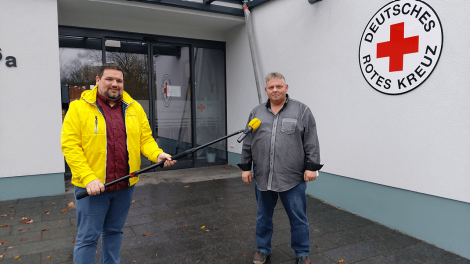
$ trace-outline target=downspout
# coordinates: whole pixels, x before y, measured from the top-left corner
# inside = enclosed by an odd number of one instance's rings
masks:
[[[243,2],[243,6],[245,17],[246,26],[248,34],[249,43],[251,54],[254,73],[257,89],[258,94],[259,104],[263,104],[262,100],[259,81],[258,77],[256,59],[256,54],[255,49],[253,45],[252,34],[252,26],[250,17],[250,13],[249,9],[246,4],[247,4],[248,0],[244,0]]]

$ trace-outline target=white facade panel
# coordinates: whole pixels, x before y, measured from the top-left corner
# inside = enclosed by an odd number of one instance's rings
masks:
[[[64,173],[64,161],[60,148],[61,112],[61,103],[57,13],[57,2],[53,0],[24,0],[20,1],[0,1],[0,10],[3,10],[0,20],[0,46],[2,57],[0,61],[0,109],[2,113],[0,135],[0,177],[6,177],[41,174]],[[18,67],[6,67],[7,56],[15,56]]]
[[[467,107],[470,97],[468,70],[470,66],[470,33],[462,28],[468,21],[467,15],[470,10],[470,2],[456,0],[448,1],[430,0],[426,1],[437,13],[442,23],[444,38],[443,50],[438,64],[428,79],[413,91],[400,95],[388,95],[377,92],[364,79],[359,66],[359,45],[364,29],[374,14],[389,1],[365,0],[351,1],[329,0],[310,5],[304,0],[279,1],[272,1],[255,9],[252,14],[256,47],[258,52],[261,79],[270,71],[278,71],[284,74],[289,85],[289,95],[309,105],[317,122],[324,171],[361,180],[470,203],[470,179],[468,175],[470,168],[470,112]],[[228,130],[233,131],[245,126],[249,111],[258,104],[248,43],[245,28],[241,26],[227,32]],[[235,145],[229,151],[241,154],[241,146],[232,138],[228,145]]]

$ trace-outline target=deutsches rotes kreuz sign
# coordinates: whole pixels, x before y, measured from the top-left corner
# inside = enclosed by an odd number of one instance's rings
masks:
[[[406,93],[416,88],[430,76],[437,64],[443,47],[443,33],[440,20],[433,8],[423,1],[415,0],[398,0],[389,3],[380,9],[372,18],[367,25],[363,33],[360,44],[359,56],[360,68],[365,79],[373,88],[382,93],[394,95]]]

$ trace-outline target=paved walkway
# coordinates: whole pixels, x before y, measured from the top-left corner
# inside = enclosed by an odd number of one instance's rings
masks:
[[[122,263],[183,263],[232,264],[251,263],[256,248],[255,235],[256,207],[253,186],[244,184],[240,178],[241,173],[238,169],[228,166],[148,173],[144,174],[135,191],[134,202],[131,207],[124,229],[124,236],[121,249]],[[308,216],[310,220],[311,246],[311,263],[337,263],[340,259],[347,263],[359,263],[363,264],[376,263],[470,263],[470,261],[414,238],[334,207],[314,198],[308,197]],[[5,201],[0,201],[0,246],[0,263],[72,263],[73,244],[77,230],[75,209],[67,207],[69,203],[74,201],[72,194],[73,187],[67,182],[67,194]],[[287,216],[279,202],[274,214],[273,251],[269,263],[295,263],[293,251],[290,247],[290,230]],[[99,264],[100,246],[98,246],[97,263]]]

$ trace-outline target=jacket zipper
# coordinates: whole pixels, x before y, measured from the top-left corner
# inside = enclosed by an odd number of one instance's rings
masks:
[[[106,156],[105,167],[105,171],[104,184],[106,184],[107,176],[106,178],[107,166],[107,135],[106,138],[106,144],[105,142],[106,150]],[[102,111],[97,102],[93,103],[90,103],[96,106],[94,107],[97,107],[98,112],[102,115],[104,119],[106,119]],[[95,116],[95,123],[97,126],[97,116]],[[105,131],[107,131],[106,125],[106,121],[105,124]],[[106,132],[105,133],[106,135]]]
[[[128,133],[127,132],[127,123],[125,119],[126,117],[127,108],[128,108],[130,104],[128,104],[124,102],[123,103],[127,106],[124,109],[123,121],[124,121],[126,132],[126,146],[128,154],[129,155],[128,145],[127,138]],[[130,160],[130,159],[128,156],[128,167],[130,171]],[[128,178],[128,187],[130,187],[130,181]],[[132,172],[128,172],[130,173]]]
[[[95,116],[95,134],[97,134],[98,122],[97,116]]]

